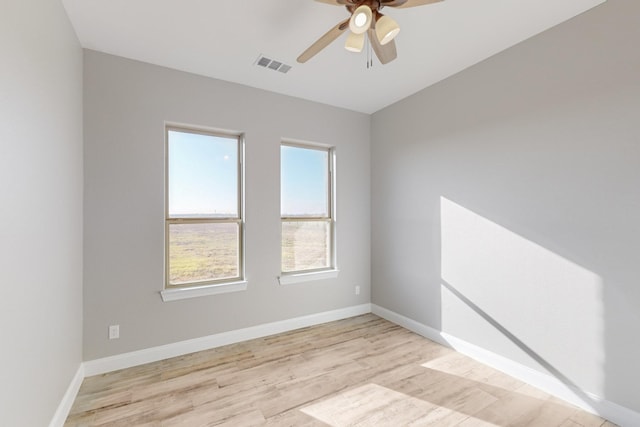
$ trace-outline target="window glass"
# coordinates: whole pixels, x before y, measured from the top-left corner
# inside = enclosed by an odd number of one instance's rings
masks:
[[[239,227],[237,223],[182,223],[180,224],[169,224],[169,284],[173,286],[193,282],[216,281],[223,279],[237,278],[239,274]]]
[[[183,217],[238,217],[238,143],[237,138],[229,138],[210,135],[168,130],[168,173],[169,193],[168,198],[169,216],[174,218]]]
[[[282,222],[282,272],[288,272],[330,268],[330,223],[323,221],[285,221]]]
[[[329,151],[283,145],[281,153],[281,208],[282,216],[289,217],[329,217],[329,190],[328,169]]]

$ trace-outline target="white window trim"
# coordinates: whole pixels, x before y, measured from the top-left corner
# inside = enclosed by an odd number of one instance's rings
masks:
[[[338,277],[339,271],[338,269],[331,269],[329,270],[318,271],[310,272],[304,272],[288,274],[283,274],[278,277],[279,283],[281,285],[286,285],[306,282],[319,280],[330,279],[334,279]]]
[[[247,289],[248,282],[245,280],[227,283],[198,286],[193,286],[181,288],[171,288],[165,289],[160,292],[163,302],[187,299],[211,295],[244,291]]]
[[[337,230],[338,225],[336,203],[337,205],[337,184],[336,147],[331,145],[300,140],[284,138],[281,142],[280,146],[285,145],[303,148],[312,149],[327,150],[329,154],[330,192],[330,200],[329,200],[331,224],[331,265],[328,269],[309,271],[281,272],[281,275],[277,277],[280,285],[286,285],[311,281],[337,278],[339,271],[338,267]]]
[[[167,287],[168,261],[168,250],[165,240],[165,245],[163,289],[159,292],[163,301],[166,302],[219,294],[245,291],[247,287],[245,250],[246,246],[246,230],[244,217],[245,209],[245,145],[244,134],[240,132],[233,132],[190,125],[181,124],[170,122],[165,122],[165,230],[164,239],[167,239],[166,224],[166,218],[168,218],[168,200],[167,196],[168,180],[167,167],[168,157],[167,152],[168,140],[166,135],[169,129],[173,129],[181,131],[198,133],[199,132],[237,137],[239,145],[239,183],[240,187],[239,210],[241,239],[240,244],[240,278],[230,281],[224,281],[199,285],[191,285],[179,287]]]

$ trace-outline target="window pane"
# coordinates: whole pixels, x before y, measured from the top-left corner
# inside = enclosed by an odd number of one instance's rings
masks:
[[[328,173],[329,165],[329,151],[281,145],[281,215],[287,217],[329,217],[329,177]]]
[[[330,223],[327,221],[282,221],[282,271],[287,272],[326,268],[330,267]]]
[[[218,280],[239,277],[239,227],[237,223],[197,223],[193,224],[169,224],[169,284],[174,285],[190,282]]]
[[[238,140],[234,138],[229,138],[185,132],[174,130],[168,130],[168,204],[169,216],[173,218],[214,217],[238,217]]]

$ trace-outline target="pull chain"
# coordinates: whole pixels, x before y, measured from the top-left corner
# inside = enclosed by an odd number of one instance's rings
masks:
[[[372,46],[368,37],[367,36],[365,40],[366,58],[366,65],[367,69],[371,69],[373,66]]]
[[[368,69],[370,68],[369,61],[369,40],[367,36],[365,39],[366,61],[366,68]]]
[[[369,44],[369,55],[370,67],[373,68],[373,56],[372,47],[370,43]]]

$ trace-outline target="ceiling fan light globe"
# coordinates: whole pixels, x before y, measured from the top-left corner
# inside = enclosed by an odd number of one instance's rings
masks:
[[[366,32],[370,27],[372,22],[373,16],[372,10],[366,5],[361,5],[354,11],[349,21],[349,27],[352,33],[358,34],[362,34]]]
[[[376,23],[375,29],[377,38],[381,45],[384,45],[392,41],[397,35],[401,31],[396,21],[388,16],[382,16]]]
[[[345,49],[351,52],[361,52],[364,46],[365,36],[364,34],[358,34],[350,32],[346,40],[345,45]]]

